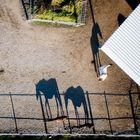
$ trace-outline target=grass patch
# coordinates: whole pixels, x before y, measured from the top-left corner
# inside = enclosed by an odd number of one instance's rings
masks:
[[[49,20],[56,21],[73,22],[76,22],[76,20],[74,16],[68,15],[67,16],[61,13],[57,13],[53,12],[50,10],[51,11],[46,11],[41,14],[36,14],[35,17],[36,18]]]
[[[52,27],[57,27],[70,28],[74,28],[74,26],[73,25],[69,25],[56,23],[47,22],[39,21],[32,21],[31,24],[37,26],[35,25],[40,25],[38,26],[42,25],[46,26],[45,25]]]
[[[34,10],[34,18],[46,20],[58,21],[69,22],[78,23],[80,20],[80,15],[82,8],[81,10],[82,6],[82,0],[76,0],[78,1],[72,0],[53,0],[47,3],[44,1],[37,1],[37,3],[35,3]]]

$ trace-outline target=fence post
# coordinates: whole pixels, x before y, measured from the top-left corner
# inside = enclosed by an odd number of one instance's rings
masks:
[[[134,112],[138,111],[137,110],[138,105],[139,106],[140,94],[140,90],[138,84],[136,86],[138,94],[137,100],[136,107]]]
[[[24,0],[21,0],[24,11],[27,21],[29,18],[29,16],[25,6]]]
[[[31,0],[31,11],[32,17],[34,14],[34,8],[35,4],[34,0]]]
[[[113,134],[111,122],[110,115],[109,111],[108,104],[105,92],[104,90],[104,95],[105,101],[107,112],[109,122],[110,130],[111,134]]]
[[[17,124],[15,113],[14,106],[12,98],[11,91],[10,94],[9,92],[10,96],[12,108],[14,118],[15,126],[16,133],[18,133],[18,129]]]
[[[74,11],[75,21],[77,25],[78,20],[77,9],[76,8],[76,4],[77,0],[74,0],[73,3],[74,7]]]
[[[95,21],[93,8],[91,0],[89,0],[90,9],[92,17],[93,24],[95,24]]]
[[[136,134],[138,134],[138,130],[136,122],[136,117],[135,116],[133,102],[131,92],[129,89],[129,96],[131,108],[132,114],[134,125],[135,130]]]
[[[39,95],[41,107],[42,113],[44,124],[44,126],[46,134],[47,134],[48,130],[47,129],[46,120],[44,110],[42,101],[41,94]]]
[[[65,93],[63,91],[65,105],[66,112],[68,121],[69,129],[70,129],[70,133],[72,133],[72,128],[71,127],[69,115],[67,105],[66,107],[65,97]]]
[[[91,122],[93,126],[93,132],[95,135],[96,132],[94,123],[93,118],[91,107],[89,97],[87,90],[86,92],[87,98],[89,110],[90,112],[90,116]]]

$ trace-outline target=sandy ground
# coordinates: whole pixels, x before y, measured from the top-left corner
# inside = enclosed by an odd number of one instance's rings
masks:
[[[129,78],[114,64],[109,70],[108,77],[104,82],[99,82],[94,71],[93,63],[91,65],[92,58],[92,54],[90,44],[91,31],[92,27],[91,16],[88,17],[87,25],[82,27],[76,28],[62,28],[42,26],[43,27],[30,25],[23,20],[21,16],[21,10],[19,7],[19,2],[17,1],[2,0],[0,5],[1,7],[0,32],[1,30],[0,45],[1,49],[0,53],[1,67],[5,69],[5,73],[1,75],[1,86],[0,91],[5,92],[34,93],[34,84],[43,78],[47,79],[52,78],[56,78],[61,92],[66,90],[68,87],[80,85],[84,90],[91,92],[103,92],[104,90],[107,92],[123,92],[128,91],[129,86],[130,82]],[[120,12],[125,16],[129,15],[130,9],[125,1],[114,0],[116,1],[102,1],[94,1],[94,12],[95,18],[99,25],[103,36],[105,41],[112,34],[117,27],[117,17]],[[101,60],[103,64],[107,64],[112,61],[101,52]]]
[[[127,93],[130,88],[131,79],[115,64],[101,51],[100,54],[102,64],[112,63],[114,65],[108,69],[108,76],[106,80],[102,82],[98,80],[92,62],[92,55],[90,43],[91,31],[93,26],[90,13],[88,14],[87,25],[76,28],[72,27],[56,27],[41,25],[32,25],[24,20],[23,13],[19,0],[0,0],[0,65],[4,70],[5,72],[0,74],[0,93],[35,93],[35,84],[39,82],[40,80],[45,79],[55,78],[57,82],[60,92],[66,91],[69,87],[74,86],[81,86],[85,92],[86,91],[94,93],[98,92],[101,93],[105,91],[109,93]],[[100,27],[103,37],[102,43],[107,40],[114,31],[118,27],[117,18],[118,14],[121,13],[125,16],[127,16],[131,13],[131,9],[127,3],[123,0],[93,0],[94,12],[95,19],[98,23]],[[113,98],[110,102],[116,101],[121,104],[112,106],[118,113],[120,110],[119,106],[123,105],[122,106],[121,111],[126,114],[129,112],[126,107],[128,101]],[[103,110],[100,99],[93,99],[96,114],[100,115],[103,113],[98,110]],[[26,104],[26,99],[25,101],[22,105]],[[15,104],[20,100],[16,100]],[[22,111],[21,107],[20,109],[21,113]],[[125,123],[128,126],[129,125]]]

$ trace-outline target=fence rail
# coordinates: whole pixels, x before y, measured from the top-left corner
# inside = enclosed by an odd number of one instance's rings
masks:
[[[67,100],[67,94],[65,93],[60,94],[62,105],[62,109],[59,103],[58,105],[55,98],[50,99],[46,102],[43,94],[40,94],[37,101],[37,94],[16,94],[12,93],[4,94],[0,94],[0,133],[9,133],[38,134],[42,133],[43,134],[57,133],[60,134],[75,133],[79,133],[107,134],[139,134],[139,121],[140,119],[138,114],[137,116],[137,107],[139,107],[138,103],[135,101],[139,101],[138,93],[130,93],[132,92],[122,94],[108,93],[90,93],[86,92],[83,97],[80,95],[83,98],[81,104],[77,105],[79,99],[77,97],[77,101],[74,105],[74,100],[72,97],[68,97],[68,103]]]

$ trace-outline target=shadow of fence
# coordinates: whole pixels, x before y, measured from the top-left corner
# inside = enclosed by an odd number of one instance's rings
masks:
[[[65,93],[60,94],[62,101],[63,108],[66,104],[66,108],[64,108],[64,115],[57,118],[53,116],[57,115],[57,110],[56,106],[53,101],[49,103],[52,111],[52,116],[51,120],[47,117],[45,107],[45,101],[42,93],[40,96],[41,99],[39,103],[36,100],[36,94],[11,94],[13,93],[5,94],[0,94],[0,133],[35,134],[65,134],[69,133],[96,134],[139,134],[139,115],[137,111],[139,107],[139,102],[138,93],[132,93],[130,92],[126,94],[122,94],[100,93],[90,93],[86,92],[83,97],[87,107],[86,110],[86,114],[81,106],[77,107],[78,119],[75,113],[74,107],[71,100],[69,100],[69,104],[67,107],[65,100]]]

